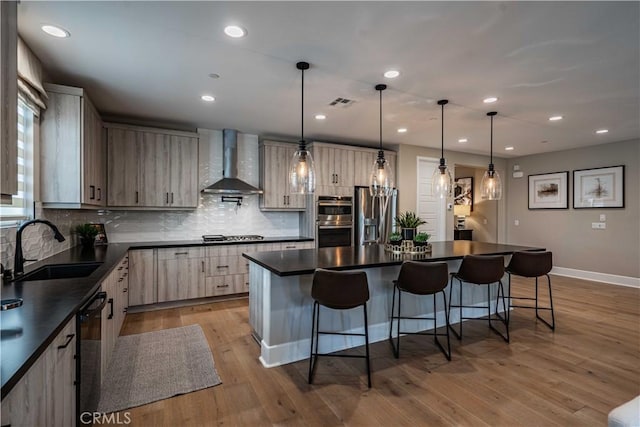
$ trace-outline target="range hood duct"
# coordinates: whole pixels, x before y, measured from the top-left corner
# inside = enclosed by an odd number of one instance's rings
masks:
[[[231,129],[223,129],[223,178],[215,183],[202,190],[203,193],[218,194],[232,196],[263,194],[263,191],[237,178],[237,163],[238,159],[237,144],[237,139],[238,131]]]

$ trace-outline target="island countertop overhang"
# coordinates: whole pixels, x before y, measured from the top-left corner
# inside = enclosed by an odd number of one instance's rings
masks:
[[[251,253],[243,253],[243,257],[255,263],[279,276],[289,276],[311,274],[318,268],[337,270],[345,270],[399,265],[406,260],[411,260],[427,262],[447,261],[461,259],[466,255],[509,255],[517,251],[542,251],[546,248],[491,243],[472,241],[446,241],[432,243],[432,253],[424,255],[396,254],[385,251],[383,245],[375,245],[355,247],[344,247]]]

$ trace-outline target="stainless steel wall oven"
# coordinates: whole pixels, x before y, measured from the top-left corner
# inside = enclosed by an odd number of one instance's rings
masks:
[[[316,224],[317,224],[316,240],[318,248],[328,247],[353,246],[353,199],[349,196],[319,196],[316,208],[317,218]]]

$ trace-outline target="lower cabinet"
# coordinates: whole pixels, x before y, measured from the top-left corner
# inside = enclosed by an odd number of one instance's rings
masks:
[[[152,304],[158,302],[156,275],[157,271],[156,266],[156,249],[145,249],[141,250],[129,250],[129,283],[128,302],[129,306],[135,306],[148,304]]]
[[[101,326],[101,378],[103,382],[106,377],[107,369],[118,337],[125,317],[128,305],[128,256],[125,256],[119,263],[115,269],[104,279],[101,285],[103,291],[107,293],[107,305],[103,311]]]
[[[9,425],[13,427],[22,426],[28,427],[45,425],[66,426],[76,426],[76,393],[75,389],[76,373],[75,359],[76,345],[76,320],[74,316],[68,323],[6,397],[1,402],[1,422],[3,426]]]
[[[198,298],[206,296],[205,287],[205,260],[203,256],[204,248],[196,248],[189,247],[183,248],[157,249],[157,263],[158,267],[157,280],[157,302],[162,302]]]

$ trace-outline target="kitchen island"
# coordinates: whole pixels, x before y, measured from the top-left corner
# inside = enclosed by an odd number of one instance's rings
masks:
[[[249,279],[250,322],[254,336],[261,346],[260,360],[265,367],[272,367],[308,358],[310,346],[312,307],[311,288],[313,273],[317,268],[336,270],[364,270],[368,278],[370,297],[367,307],[369,319],[369,342],[381,341],[388,338],[391,303],[392,281],[396,279],[403,260],[413,260],[427,262],[446,261],[450,272],[457,271],[461,259],[466,255],[511,255],[514,251],[529,250],[545,250],[541,248],[468,241],[433,242],[431,253],[418,255],[396,254],[385,251],[382,245],[359,247],[346,247],[266,252],[243,254],[250,262]],[[361,312],[355,310],[333,311],[323,308],[321,312],[320,329],[347,332],[360,332],[363,324]],[[320,340],[320,351],[327,353],[363,345],[361,337],[343,336],[323,336]],[[403,302],[403,316],[433,316],[433,307],[431,298],[405,298]],[[464,305],[486,306],[486,292],[484,288],[478,287],[465,290]],[[465,309],[464,317],[481,317],[486,315],[486,308]],[[424,321],[411,323],[416,330],[426,330],[434,328],[433,321]],[[438,307],[436,328],[445,324],[445,313],[441,300]],[[450,323],[459,322],[459,313],[455,309],[451,314]],[[497,285],[492,285],[492,295],[497,295]],[[491,298],[491,307],[495,310],[495,298]]]

